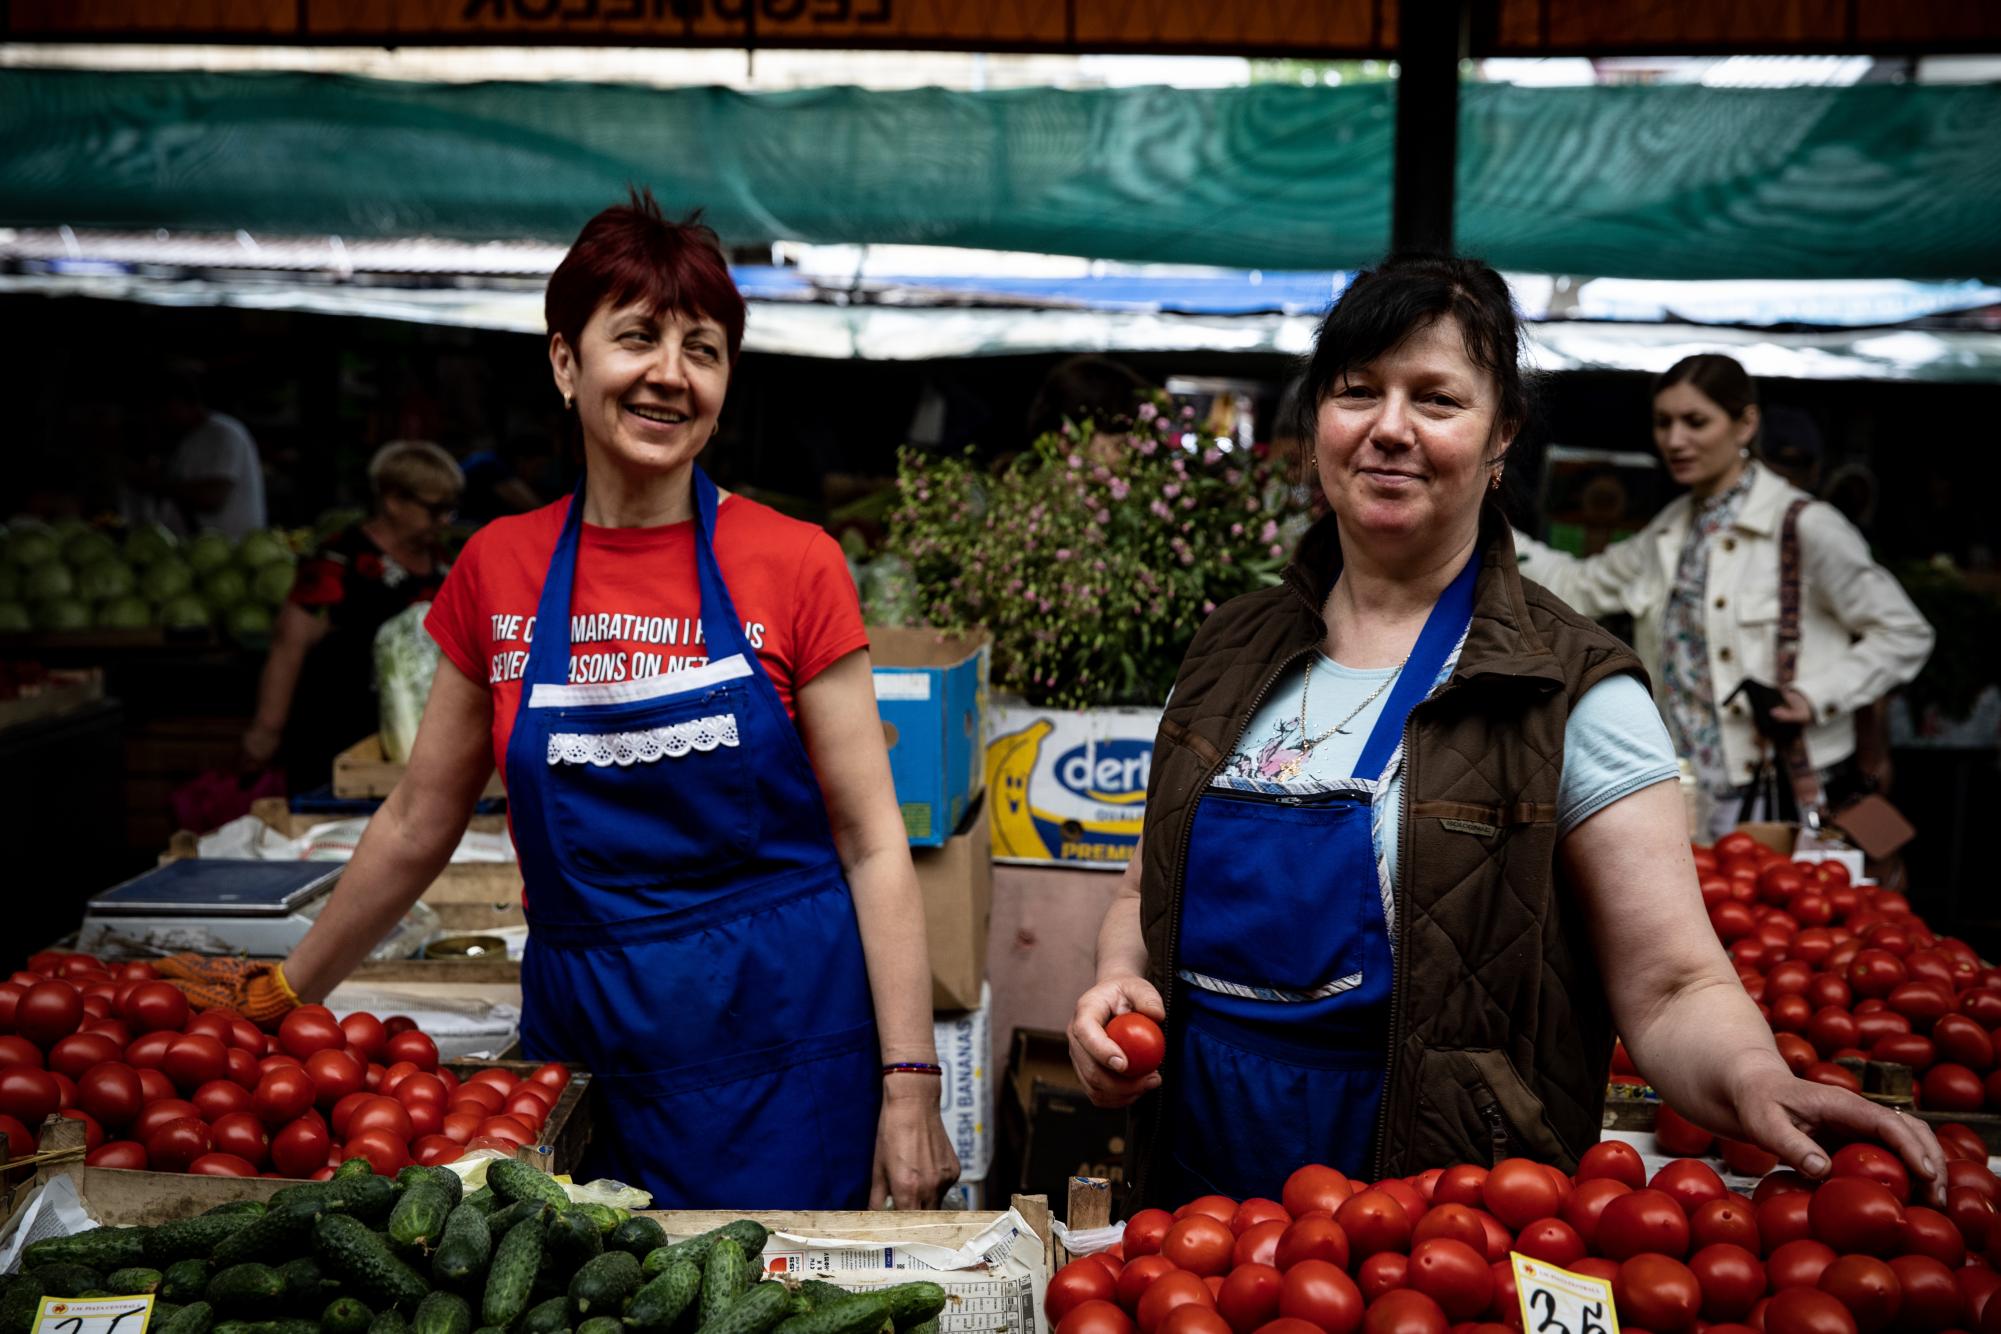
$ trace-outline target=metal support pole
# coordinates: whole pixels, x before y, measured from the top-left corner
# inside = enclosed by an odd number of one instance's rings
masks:
[[[1457,141],[1459,62],[1468,54],[1470,0],[1406,0],[1399,6],[1397,48],[1400,73],[1397,85],[1391,241],[1394,250],[1420,249],[1451,253],[1454,239],[1454,195]]]

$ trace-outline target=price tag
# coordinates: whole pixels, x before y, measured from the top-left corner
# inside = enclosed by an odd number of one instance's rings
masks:
[[[33,1334],[143,1334],[151,1321],[155,1299],[151,1295],[115,1298],[83,1299],[43,1298],[39,1305]]]
[[[1525,1334],[1618,1334],[1619,1329],[1610,1284],[1601,1279],[1580,1274],[1512,1252],[1510,1256],[1523,1317]]]

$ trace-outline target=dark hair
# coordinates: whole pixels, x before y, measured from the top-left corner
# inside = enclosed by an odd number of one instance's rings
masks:
[[[1505,281],[1493,268],[1476,259],[1415,252],[1392,254],[1374,267],[1359,271],[1323,318],[1295,405],[1295,431],[1308,443],[1316,438],[1319,407],[1348,373],[1379,358],[1423,327],[1448,316],[1459,324],[1468,358],[1494,380],[1499,392],[1497,423],[1510,437],[1519,433],[1529,418],[1529,392],[1520,365],[1521,323]]]
[[[1061,360],[1046,373],[1028,413],[1028,435],[1031,440],[1060,429],[1065,419],[1091,419],[1100,430],[1130,422],[1141,394],[1153,387],[1144,377],[1125,364],[1103,355],[1087,354]]]
[[[1681,359],[1654,380],[1650,397],[1656,397],[1668,388],[1687,382],[1719,406],[1733,419],[1741,419],[1747,409],[1758,404],[1758,395],[1755,383],[1738,360],[1723,354],[1698,354]]]
[[[724,327],[730,363],[734,364],[740,350],[745,317],[745,301],[729,275],[727,262],[716,233],[701,222],[699,210],[678,222],[668,219],[648,189],[631,188],[627,203],[605,209],[589,220],[550,278],[545,295],[545,320],[550,336],[560,334],[575,354],[584,327],[600,305],[620,306],[644,300],[655,319],[674,310],[715,320]]]

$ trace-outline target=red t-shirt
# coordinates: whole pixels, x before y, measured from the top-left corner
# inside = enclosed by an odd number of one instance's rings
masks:
[[[751,644],[790,714],[797,689],[846,654],[868,646],[857,595],[840,548],[825,531],[734,494],[720,502],[714,542],[721,571]],[[707,661],[707,646],[699,640],[700,598],[692,521],[650,528],[606,528],[584,524],[572,597],[571,684],[617,682],[700,666]],[[526,514],[497,519],[474,533],[437,596],[425,624],[447,658],[493,694],[493,752],[501,770],[521,694],[535,618],[546,572],[566,515],[567,499]]]

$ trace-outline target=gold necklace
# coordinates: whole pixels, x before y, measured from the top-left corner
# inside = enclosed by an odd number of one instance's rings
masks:
[[[1276,775],[1278,781],[1287,782],[1295,778],[1312,750],[1318,745],[1337,733],[1345,733],[1347,726],[1372,703],[1395,681],[1408,660],[1408,654],[1391,673],[1352,711],[1337,724],[1309,740],[1303,739],[1298,749],[1297,757],[1281,768]],[[1299,720],[1301,738],[1306,737],[1310,689],[1316,664],[1308,661],[1302,693]]]

